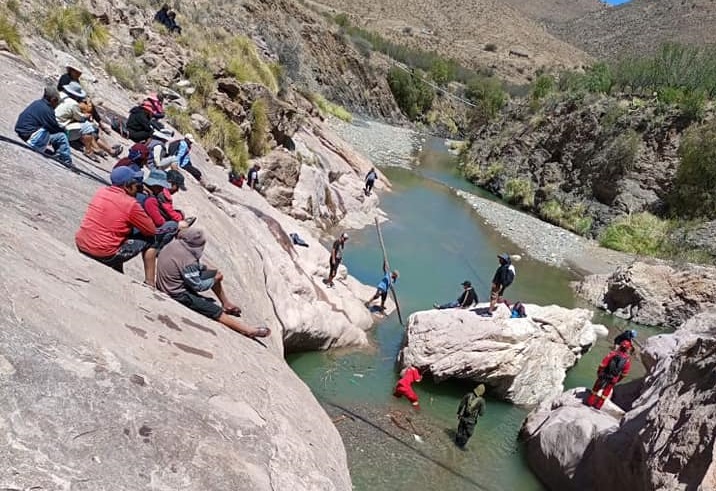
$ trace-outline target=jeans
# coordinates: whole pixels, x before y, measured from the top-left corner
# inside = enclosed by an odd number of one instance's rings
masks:
[[[50,134],[45,128],[40,128],[32,134],[26,143],[37,152],[43,153],[48,144],[52,146],[55,152],[56,157],[59,162],[68,167],[73,167],[71,155],[71,151],[68,138],[65,133],[58,133]]]
[[[448,303],[440,305],[438,308],[441,309],[456,308],[460,306],[459,302],[455,301],[453,301]]]

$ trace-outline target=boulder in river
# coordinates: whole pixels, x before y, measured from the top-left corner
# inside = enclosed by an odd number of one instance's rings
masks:
[[[644,351],[648,372],[639,390],[626,400],[621,397],[620,404],[627,404],[631,407],[622,417],[609,400],[601,412],[583,405],[574,395],[587,390],[570,391],[550,401],[545,401],[528,416],[520,433],[527,443],[527,455],[530,468],[552,489],[569,490],[634,489],[647,491],[664,490],[716,490],[716,464],[713,459],[716,440],[716,308],[693,316],[673,334],[655,336],[647,341]],[[615,400],[619,399],[619,384],[615,392]]]
[[[438,381],[454,378],[484,383],[491,387],[492,393],[517,404],[533,404],[562,393],[566,370],[575,365],[582,354],[590,349],[599,335],[607,335],[607,328],[591,323],[592,313],[585,309],[569,309],[557,306],[541,306],[526,304],[527,318],[510,318],[510,310],[501,304],[492,317],[481,317],[476,309],[469,310],[457,309],[423,311],[412,314],[409,319],[403,348],[398,358],[403,366],[415,366],[425,371]]]
[[[673,327],[675,328],[695,314],[716,303],[716,268],[690,264],[676,264],[654,259],[646,261],[639,261],[619,268],[611,275],[591,275],[576,285],[577,292],[595,305],[619,316],[641,324]]]

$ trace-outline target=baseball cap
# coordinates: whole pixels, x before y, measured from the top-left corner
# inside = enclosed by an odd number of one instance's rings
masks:
[[[463,281],[465,282],[462,282],[462,286],[470,287],[471,286],[471,282],[467,280]]]
[[[147,146],[141,143],[137,143],[130,148],[128,152],[128,158],[133,162],[141,161],[145,161],[149,154],[149,150]]]
[[[196,142],[195,138],[194,137],[191,133],[188,133],[183,137],[192,144],[195,144]]]
[[[110,175],[110,181],[113,186],[124,186],[130,184],[134,182],[142,182],[143,178],[143,173],[140,171],[136,171],[126,166],[121,166],[113,169]]]
[[[186,191],[185,181],[184,177],[182,173],[176,170],[167,170],[166,173],[166,178],[169,184],[176,184],[180,190]]]
[[[509,254],[505,253],[501,253],[503,254],[499,254],[497,257],[506,261],[510,261],[510,258]]]
[[[343,232],[341,235],[342,240],[343,239],[346,239],[346,241],[349,237],[347,233]]]

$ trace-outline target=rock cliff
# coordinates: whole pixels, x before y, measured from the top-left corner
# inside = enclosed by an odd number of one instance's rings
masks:
[[[576,285],[576,292],[597,306],[619,316],[640,324],[671,327],[675,328],[698,312],[705,310],[716,304],[716,268],[687,264],[675,264],[657,260],[650,260],[647,262],[639,261],[620,267],[611,275],[590,275]]]
[[[716,312],[712,309],[692,317],[673,334],[651,337],[645,346],[644,359],[648,371],[640,390],[627,400],[631,408],[623,415],[611,404],[607,412],[585,407],[574,395],[587,392],[583,388],[567,393],[551,401],[546,401],[529,415],[522,429],[522,435],[527,441],[529,465],[551,489],[577,490],[608,489],[619,487],[648,491],[657,490],[710,490],[716,488],[716,466],[713,462],[716,439],[716,402],[713,389],[716,379]]]
[[[415,366],[429,374],[438,382],[451,378],[486,383],[497,396],[518,404],[534,404],[562,392],[566,370],[575,365],[582,354],[590,349],[599,335],[606,335],[606,327],[590,323],[592,313],[584,309],[568,309],[556,306],[525,305],[528,318],[511,319],[509,310],[501,304],[491,318],[481,317],[476,311],[458,309],[425,311],[412,314],[409,318],[403,348],[399,356],[401,366]]]
[[[0,311],[6,329],[0,330],[0,392],[4,449],[0,466],[11,471],[4,483],[12,488],[81,489],[246,489],[347,490],[351,487],[344,450],[339,435],[306,386],[291,371],[282,358],[283,352],[367,344],[366,333],[374,321],[362,302],[374,291],[340,270],[334,289],[326,289],[321,280],[327,273],[328,251],[320,245],[310,226],[278,212],[258,193],[227,184],[225,168],[215,165],[198,145],[192,151],[192,160],[219,189],[212,194],[187,176],[187,191],[175,196],[175,204],[207,231],[206,260],[223,271],[229,295],[243,308],[245,323],[270,326],[274,334],[260,343],[236,334],[141,285],[141,264],[132,260],[124,277],[77,253],[73,237],[92,194],[105,183],[114,160],[93,163],[75,152],[76,174],[27,149],[13,134],[16,115],[42,92],[43,76],[57,77],[67,56],[42,42],[33,43],[32,63],[0,53],[0,85],[6,101],[0,111],[0,170],[7,186],[2,198],[4,224],[0,239],[0,288],[5,296]],[[102,96],[105,106],[123,114],[133,103],[98,71],[90,93]],[[328,135],[323,140],[307,142],[305,147],[318,154],[344,145]],[[341,177],[350,193],[359,188],[363,176],[356,172]],[[298,233],[310,247],[294,247],[288,233]],[[108,141],[129,144],[112,134]],[[347,202],[347,217],[354,208]]]
[[[666,199],[680,161],[677,153],[683,132],[688,123],[675,108],[662,109],[652,101],[594,95],[556,95],[536,111],[527,103],[514,104],[494,122],[476,130],[465,158],[464,170],[470,180],[498,196],[512,199],[520,206],[558,224],[569,222],[568,227],[582,234],[594,235],[618,216],[647,211],[658,215],[666,211]]]

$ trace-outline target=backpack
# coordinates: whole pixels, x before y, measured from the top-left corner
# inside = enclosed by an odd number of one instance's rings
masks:
[[[627,360],[626,356],[618,355],[613,356],[605,368],[603,372],[603,377],[611,379],[620,376],[623,370],[626,365]]]
[[[183,140],[182,139],[178,139],[168,143],[166,147],[167,156],[174,156],[178,153],[179,147],[179,146]]]
[[[511,310],[511,317],[514,318],[523,318],[527,317],[526,312],[524,305],[520,302],[519,301],[514,304],[514,305]]]

